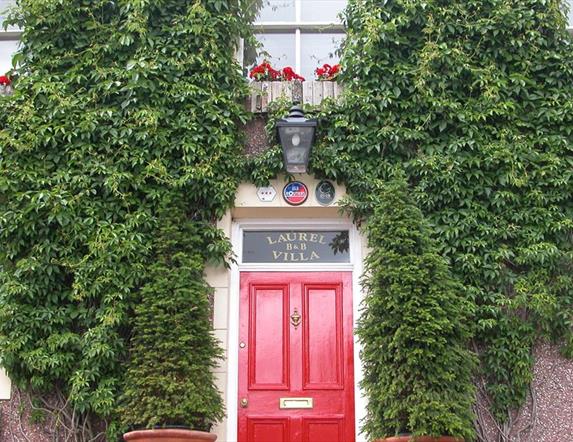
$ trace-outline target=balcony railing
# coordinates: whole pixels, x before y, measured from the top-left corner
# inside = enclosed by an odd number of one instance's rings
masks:
[[[291,102],[299,102],[312,105],[320,105],[323,100],[327,98],[332,98],[336,100],[340,95],[342,91],[342,87],[337,83],[332,81],[310,81],[304,82],[290,81],[278,82],[263,81],[250,83],[251,93],[247,105],[249,110],[254,113],[263,113],[268,111],[268,105],[273,101],[282,98],[284,98]],[[0,85],[0,95],[8,95],[13,92],[12,85],[4,86]]]

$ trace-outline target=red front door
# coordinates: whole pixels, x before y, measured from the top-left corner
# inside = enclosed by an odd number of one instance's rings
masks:
[[[351,272],[290,273],[276,272],[241,273],[240,306],[239,385],[238,442],[351,442],[355,441],[351,276]]]

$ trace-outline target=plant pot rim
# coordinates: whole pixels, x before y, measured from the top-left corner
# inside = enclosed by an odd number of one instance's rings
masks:
[[[436,437],[428,436],[399,435],[401,436],[393,436],[374,440],[373,442],[464,442],[464,439],[450,436],[438,436]]]
[[[215,441],[217,437],[215,434],[207,432],[187,429],[167,428],[160,429],[151,429],[131,431],[123,435],[125,441],[136,441],[140,439],[145,439],[152,437],[156,439],[169,438],[185,438],[197,440],[211,441]]]

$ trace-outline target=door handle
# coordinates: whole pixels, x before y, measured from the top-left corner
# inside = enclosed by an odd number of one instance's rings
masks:
[[[247,408],[248,406],[248,399],[246,398],[242,398],[240,402],[240,406],[243,408]]]

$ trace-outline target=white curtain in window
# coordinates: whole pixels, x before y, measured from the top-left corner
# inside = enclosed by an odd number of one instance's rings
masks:
[[[341,22],[339,15],[346,6],[347,0],[301,0],[301,20],[304,22],[316,22],[339,23]]]
[[[296,20],[295,4],[295,0],[264,0],[262,7],[257,18],[257,21],[262,22],[292,22]]]

